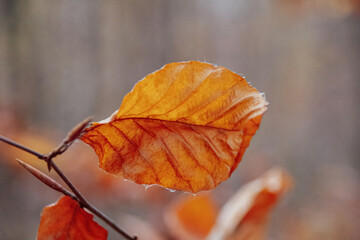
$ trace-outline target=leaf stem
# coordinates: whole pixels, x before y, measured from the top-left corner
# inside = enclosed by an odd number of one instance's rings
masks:
[[[63,143],[67,145],[62,147],[57,147],[52,153],[48,154],[41,154],[26,147],[5,137],[0,134],[0,141],[2,141],[17,148],[29,153],[37,157],[38,158],[47,162],[49,167],[49,172],[52,167],[55,171],[71,190],[75,195],[80,205],[84,207],[101,219],[108,225],[124,237],[129,240],[136,240],[137,238],[136,236],[132,237],[118,226],[117,226],[115,222],[87,201],[85,198],[79,191],[65,175],[53,161],[52,158],[60,154],[64,152],[67,148],[75,139],[74,137],[71,142],[63,141]],[[66,149],[59,153],[59,149]]]

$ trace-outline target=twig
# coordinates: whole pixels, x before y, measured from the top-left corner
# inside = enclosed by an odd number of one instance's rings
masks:
[[[75,126],[67,135],[63,140],[60,145],[55,148],[52,152],[47,155],[47,159],[48,164],[47,165],[49,173],[51,169],[50,161],[49,162],[49,158],[50,160],[66,151],[70,146],[81,134],[84,128],[91,122],[92,118],[90,117],[88,117]]]
[[[2,141],[17,148],[29,153],[37,157],[42,160],[45,160],[46,158],[46,156],[30,149],[15,142],[9,139],[4,137],[5,136],[0,135],[0,141]]]
[[[85,198],[66,176],[63,173],[53,161],[52,159],[66,151],[73,141],[77,139],[81,135],[82,131],[90,121],[90,118],[87,118],[72,129],[67,136],[62,142],[55,150],[48,154],[41,154],[17,143],[11,140],[0,135],[0,140],[8,144],[20,149],[33,155],[42,160],[46,161],[48,165],[49,172],[52,167],[55,171],[71,190],[74,194],[77,200],[81,206],[86,208],[100,218],[107,224],[116,231],[124,237],[129,240],[136,240],[137,238],[136,236],[132,237],[123,230],[112,220],[94,206],[88,202]],[[22,164],[28,171],[30,169],[27,168]],[[45,184],[49,186],[46,182]]]
[[[117,226],[115,222],[108,217],[94,206],[89,203],[84,197],[75,187],[70,181],[62,172],[57,166],[50,158],[49,160],[49,164],[62,179],[72,191],[79,199],[79,203],[100,218],[116,231],[122,235],[127,239],[132,240],[136,240],[137,238],[136,236],[132,237],[123,230],[118,226]]]
[[[51,188],[57,191],[74,199],[74,200],[79,201],[79,200],[75,195],[64,188],[63,186],[47,175],[35,168],[19,159],[16,159],[18,163],[28,171],[42,182]]]

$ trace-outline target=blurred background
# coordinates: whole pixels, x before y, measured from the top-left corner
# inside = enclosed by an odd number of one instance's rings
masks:
[[[158,0],[50,1],[0,0],[0,134],[16,140],[33,149],[45,153],[51,151],[73,126],[91,114],[95,121],[105,119],[119,107],[123,97],[137,81],[169,62],[193,60],[206,61],[245,75],[247,80],[266,96],[269,103],[268,110],[241,163],[231,178],[212,192],[219,207],[244,184],[275,165],[285,167],[294,179],[294,188],[273,211],[268,230],[268,239],[288,240],[297,239],[357,239],[360,235],[360,192],[359,181],[360,133],[359,129],[360,115],[359,101],[360,79],[360,0],[275,0],[271,1],[201,0]],[[95,205],[120,223],[129,223],[131,218],[149,224],[161,234],[170,238],[162,217],[167,204],[184,193],[173,193],[158,187],[145,188],[108,175],[97,168],[97,157],[90,147],[79,142],[57,160],[63,170]],[[14,163],[16,157],[28,162],[45,171],[45,166],[31,156],[0,142],[0,237],[7,240],[35,239],[42,207],[56,201],[59,194],[43,185]],[[115,239],[115,234],[110,231],[110,239]]]

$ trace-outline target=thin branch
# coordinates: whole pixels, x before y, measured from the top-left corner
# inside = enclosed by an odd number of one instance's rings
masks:
[[[75,187],[70,181],[62,172],[54,162],[50,159],[49,160],[49,164],[62,179],[72,191],[79,199],[79,203],[93,213],[100,218],[105,222],[111,227],[126,238],[127,239],[131,240],[135,240],[138,238],[136,237],[132,237],[119,227],[117,226],[115,222],[108,217],[94,206],[89,203],[85,198]]]
[[[75,195],[64,188],[63,186],[47,175],[35,168],[30,165],[19,159],[16,159],[18,163],[28,171],[34,176],[42,182],[48,186],[56,191],[57,191],[72,198],[77,201],[79,201],[79,199]]]
[[[99,210],[88,202],[85,198],[80,199],[74,194],[68,191],[57,182],[53,179],[48,176],[37,169],[26,163],[18,159],[16,159],[21,166],[22,166],[42,182],[51,188],[68,196],[77,201],[78,201],[81,206],[86,208],[100,218],[115,230],[122,234],[123,236],[128,238],[129,239],[136,239],[136,237],[133,238],[130,236],[116,225],[112,220],[105,215]],[[59,174],[61,178],[62,173],[55,164],[51,161],[52,163],[51,165],[58,174],[59,170]],[[79,193],[77,195],[82,196],[75,188],[73,189]],[[71,182],[69,180],[69,184],[72,186]],[[68,179],[65,177],[64,175],[65,179]]]
[[[55,171],[71,190],[75,195],[78,201],[81,206],[86,208],[100,218],[107,224],[116,231],[127,239],[130,240],[136,240],[137,238],[136,236],[132,237],[123,230],[112,220],[94,206],[88,202],[85,198],[66,176],[62,172],[58,167],[53,161],[52,158],[64,152],[72,143],[75,139],[81,135],[82,131],[90,121],[88,117],[71,130],[67,136],[57,148],[49,154],[41,154],[17,143],[11,140],[0,135],[0,140],[6,143],[29,153],[37,157],[38,158],[47,162],[49,171],[52,167]]]
[[[67,135],[63,140],[60,145],[55,148],[49,155],[48,153],[48,158],[51,159],[61,154],[67,150],[70,146],[81,134],[84,128],[91,122],[92,118],[90,117],[88,117],[76,125]]]
[[[42,160],[44,160],[46,159],[46,155],[41,154],[28,148],[17,143],[1,135],[0,136],[0,141],[2,141],[17,148],[29,153],[33,155]]]

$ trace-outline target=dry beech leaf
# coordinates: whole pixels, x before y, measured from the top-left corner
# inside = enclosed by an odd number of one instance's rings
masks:
[[[248,84],[244,78],[223,67],[215,67],[211,64],[193,61],[167,64],[161,69],[147,76],[135,85],[134,89],[126,95],[120,108],[110,118],[98,123],[93,123],[91,127],[87,128],[81,139],[93,147],[100,160],[100,167],[106,171],[137,183],[150,185],[155,184],[168,188],[187,191],[195,193],[204,190],[212,189],[230,177],[231,173],[235,170],[259,125],[263,114],[266,110],[267,102],[259,92]]]
[[[218,207],[213,201],[210,195],[206,194],[207,195],[201,195],[182,197],[168,207],[164,214],[164,220],[171,233],[175,239],[194,240],[205,239],[208,234],[215,223],[218,212]]]
[[[99,225],[93,220],[93,215],[87,212],[79,206],[78,202],[67,196],[64,196],[59,199],[57,203],[48,206],[43,209],[37,238],[39,240],[102,240],[107,239],[107,231]]]
[[[215,225],[207,238],[209,240],[261,240],[265,239],[265,234],[267,219],[271,209],[285,192],[290,188],[292,182],[290,177],[283,169],[272,169],[267,172],[261,177],[247,184],[238,191],[223,207],[218,217]]]

